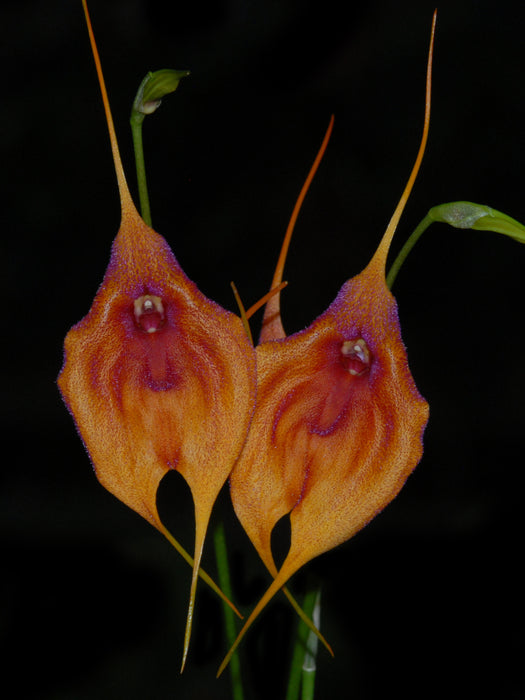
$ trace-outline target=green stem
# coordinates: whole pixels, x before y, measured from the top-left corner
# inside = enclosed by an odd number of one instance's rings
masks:
[[[302,700],[314,700],[314,696],[316,669],[316,657],[318,645],[318,638],[311,629],[306,640],[306,648],[302,668]],[[313,621],[316,627],[320,627],[320,588],[315,591],[314,605],[312,613]]]
[[[435,220],[430,214],[427,214],[413,232],[398,254],[389,271],[386,280],[387,287],[391,289],[399,271],[406,258],[423,233]]]
[[[311,639],[317,641],[316,637],[301,619],[298,625],[296,639],[294,646],[287,690],[286,700],[299,700],[302,685],[302,700],[313,700],[314,695],[315,669],[315,664],[311,650],[315,647]],[[315,608],[319,606],[319,590],[311,590],[305,596],[303,606],[304,613],[309,617],[313,615]]]
[[[315,669],[307,671],[303,669],[302,676],[302,691],[301,700],[314,700],[315,682]]]
[[[152,226],[151,214],[147,184],[143,147],[142,126],[145,115],[135,111],[133,111],[130,121],[134,150],[138,187],[141,215],[144,221],[147,225]]]
[[[156,111],[165,96],[175,91],[179,84],[181,78],[189,75],[189,71],[183,70],[162,69],[154,72],[148,72],[142,81],[135,97],[132,107],[130,120],[134,149],[141,214],[146,224],[152,226],[151,216],[144,160],[142,132],[142,126],[145,116]]]
[[[229,600],[232,596],[232,592],[226,542],[223,522],[221,520],[215,528],[213,534],[214,547],[217,565],[219,584],[222,590]],[[233,700],[243,700],[244,697],[241,674],[240,661],[237,651],[232,656],[229,666],[233,692]],[[223,604],[223,610],[227,642],[229,648],[233,645],[237,636],[237,632],[234,614],[230,607],[226,604]]]
[[[430,224],[435,222],[448,224],[456,228],[497,232],[508,236],[521,243],[525,243],[525,226],[518,221],[501,212],[486,205],[482,205],[466,201],[455,201],[432,207],[411,235],[399,253],[391,267],[386,279],[387,287],[391,289],[398,272],[410,251]]]

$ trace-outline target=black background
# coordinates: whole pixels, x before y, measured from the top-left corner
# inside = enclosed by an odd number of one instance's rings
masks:
[[[2,76],[0,131],[2,194],[3,401],[4,456],[0,479],[0,635],[3,683],[20,697],[61,699],[230,698],[228,674],[216,682],[214,674],[225,650],[218,603],[201,585],[188,669],[178,676],[190,571],[159,534],[100,487],[55,387],[65,333],[87,312],[103,274],[119,220],[118,198],[103,113],[79,0],[9,1],[0,8]],[[137,0],[91,1],[90,6],[128,178],[134,192],[133,163],[127,120],[133,96],[145,72],[166,66],[193,71],[144,128],[154,227],[169,240],[184,270],[208,296],[235,311],[229,283],[234,278],[247,306],[266,292],[290,211],[333,112],[336,119],[331,144],[302,211],[287,264],[282,316],[289,333],[305,326],[327,307],[343,281],[363,269],[381,237],[413,164],[422,128],[426,56],[433,2],[229,1],[190,3]],[[525,250],[509,238],[436,226],[425,235],[402,270],[394,288],[414,378],[432,408],[424,458],[396,501],[354,540],[319,558],[293,579],[294,590],[301,594],[308,574],[323,581],[322,627],[337,653],[333,660],[320,649],[316,698],[374,699],[392,695],[406,698],[525,697],[522,663],[522,507],[524,359],[523,305]],[[394,243],[396,250],[432,205],[460,198],[485,203],[524,221],[525,152],[524,11],[522,3],[456,0],[439,4],[430,139],[423,167]],[[293,617],[284,601],[276,599],[249,633],[242,651],[248,698],[283,697]],[[236,600],[248,612],[268,584],[268,576],[231,513],[226,491],[218,505],[228,528]],[[159,502],[166,522],[190,549],[193,529],[191,498],[175,474],[162,485]],[[204,566],[214,572],[213,549],[208,541]]]

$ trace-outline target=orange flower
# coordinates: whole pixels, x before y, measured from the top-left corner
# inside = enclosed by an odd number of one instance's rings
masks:
[[[230,477],[232,503],[238,517],[274,580],[248,619],[218,673],[222,671],[241,637],[264,606],[298,569],[313,558],[352,537],[395,497],[422,456],[422,435],[428,419],[428,405],[420,395],[409,372],[406,353],[401,338],[396,303],[385,282],[385,264],[391,240],[419,168],[428,135],[432,41],[427,74],[427,105],[423,138],[414,169],[389,226],[373,258],[363,272],[346,282],[329,308],[308,328],[286,338],[280,318],[278,294],[268,300],[257,358],[257,403],[245,448]],[[290,549],[279,571],[271,553],[271,533],[278,520],[289,513],[291,525]],[[297,206],[288,229],[272,286],[281,282],[284,261],[297,211]]]
[[[156,494],[161,478],[172,468],[181,473],[190,487],[194,501],[196,530],[192,582],[184,651],[185,659],[189,642],[197,576],[206,531],[213,504],[244,445],[255,402],[255,354],[239,318],[207,299],[185,275],[164,239],[144,223],[132,203],[122,167],[108,101],[85,2],[84,6],[102,91],[121,198],[122,219],[105,276],[88,315],[69,332],[65,341],[65,358],[58,384],[103,486],[174,541],[161,523],[156,506]]]

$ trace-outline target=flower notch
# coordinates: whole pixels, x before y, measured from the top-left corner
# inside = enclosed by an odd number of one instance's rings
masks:
[[[245,448],[230,477],[232,502],[237,516],[274,579],[245,624],[219,670],[221,674],[238,642],[267,603],[298,569],[313,558],[348,540],[380,512],[397,494],[422,456],[422,435],[428,419],[428,404],[420,395],[409,371],[405,349],[402,343],[396,303],[385,283],[385,263],[392,237],[415,180],[423,156],[429,125],[432,52],[436,18],[434,13],[427,71],[425,120],[420,148],[405,190],[375,254],[365,270],[345,283],[329,308],[305,330],[285,338],[274,296],[271,323],[266,325],[257,352],[257,404]],[[271,531],[280,518],[289,513],[291,524],[291,545],[285,561],[277,572],[271,550]],[[272,286],[279,284],[284,261],[281,255]]]
[[[172,468],[181,473],[191,489],[195,510],[195,547],[193,570],[183,657],[183,667],[189,644],[197,579],[205,535],[212,507],[244,444],[254,406],[256,382],[254,350],[247,339],[240,319],[206,298],[185,275],[164,239],[142,221],[132,201],[124,174],[102,72],[85,0],[83,4],[105,110],[121,200],[121,226],[113,244],[109,266],[88,315],[68,332],[65,342],[65,358],[58,382],[63,397],[73,417],[101,484],[165,535],[180,550],[180,546],[163,525],[157,512],[156,495],[161,478]]]

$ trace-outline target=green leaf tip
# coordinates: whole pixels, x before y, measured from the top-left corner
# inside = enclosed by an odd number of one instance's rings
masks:
[[[161,104],[162,98],[176,90],[181,79],[189,75],[191,71],[185,70],[162,69],[154,72],[149,71],[142,81],[140,85],[133,103],[132,112],[132,118],[143,120],[145,115],[152,114]]]
[[[446,223],[457,228],[492,231],[506,235],[521,243],[525,243],[525,226],[511,217],[488,206],[464,201],[458,201],[439,205],[430,209],[429,216],[433,221]]]

